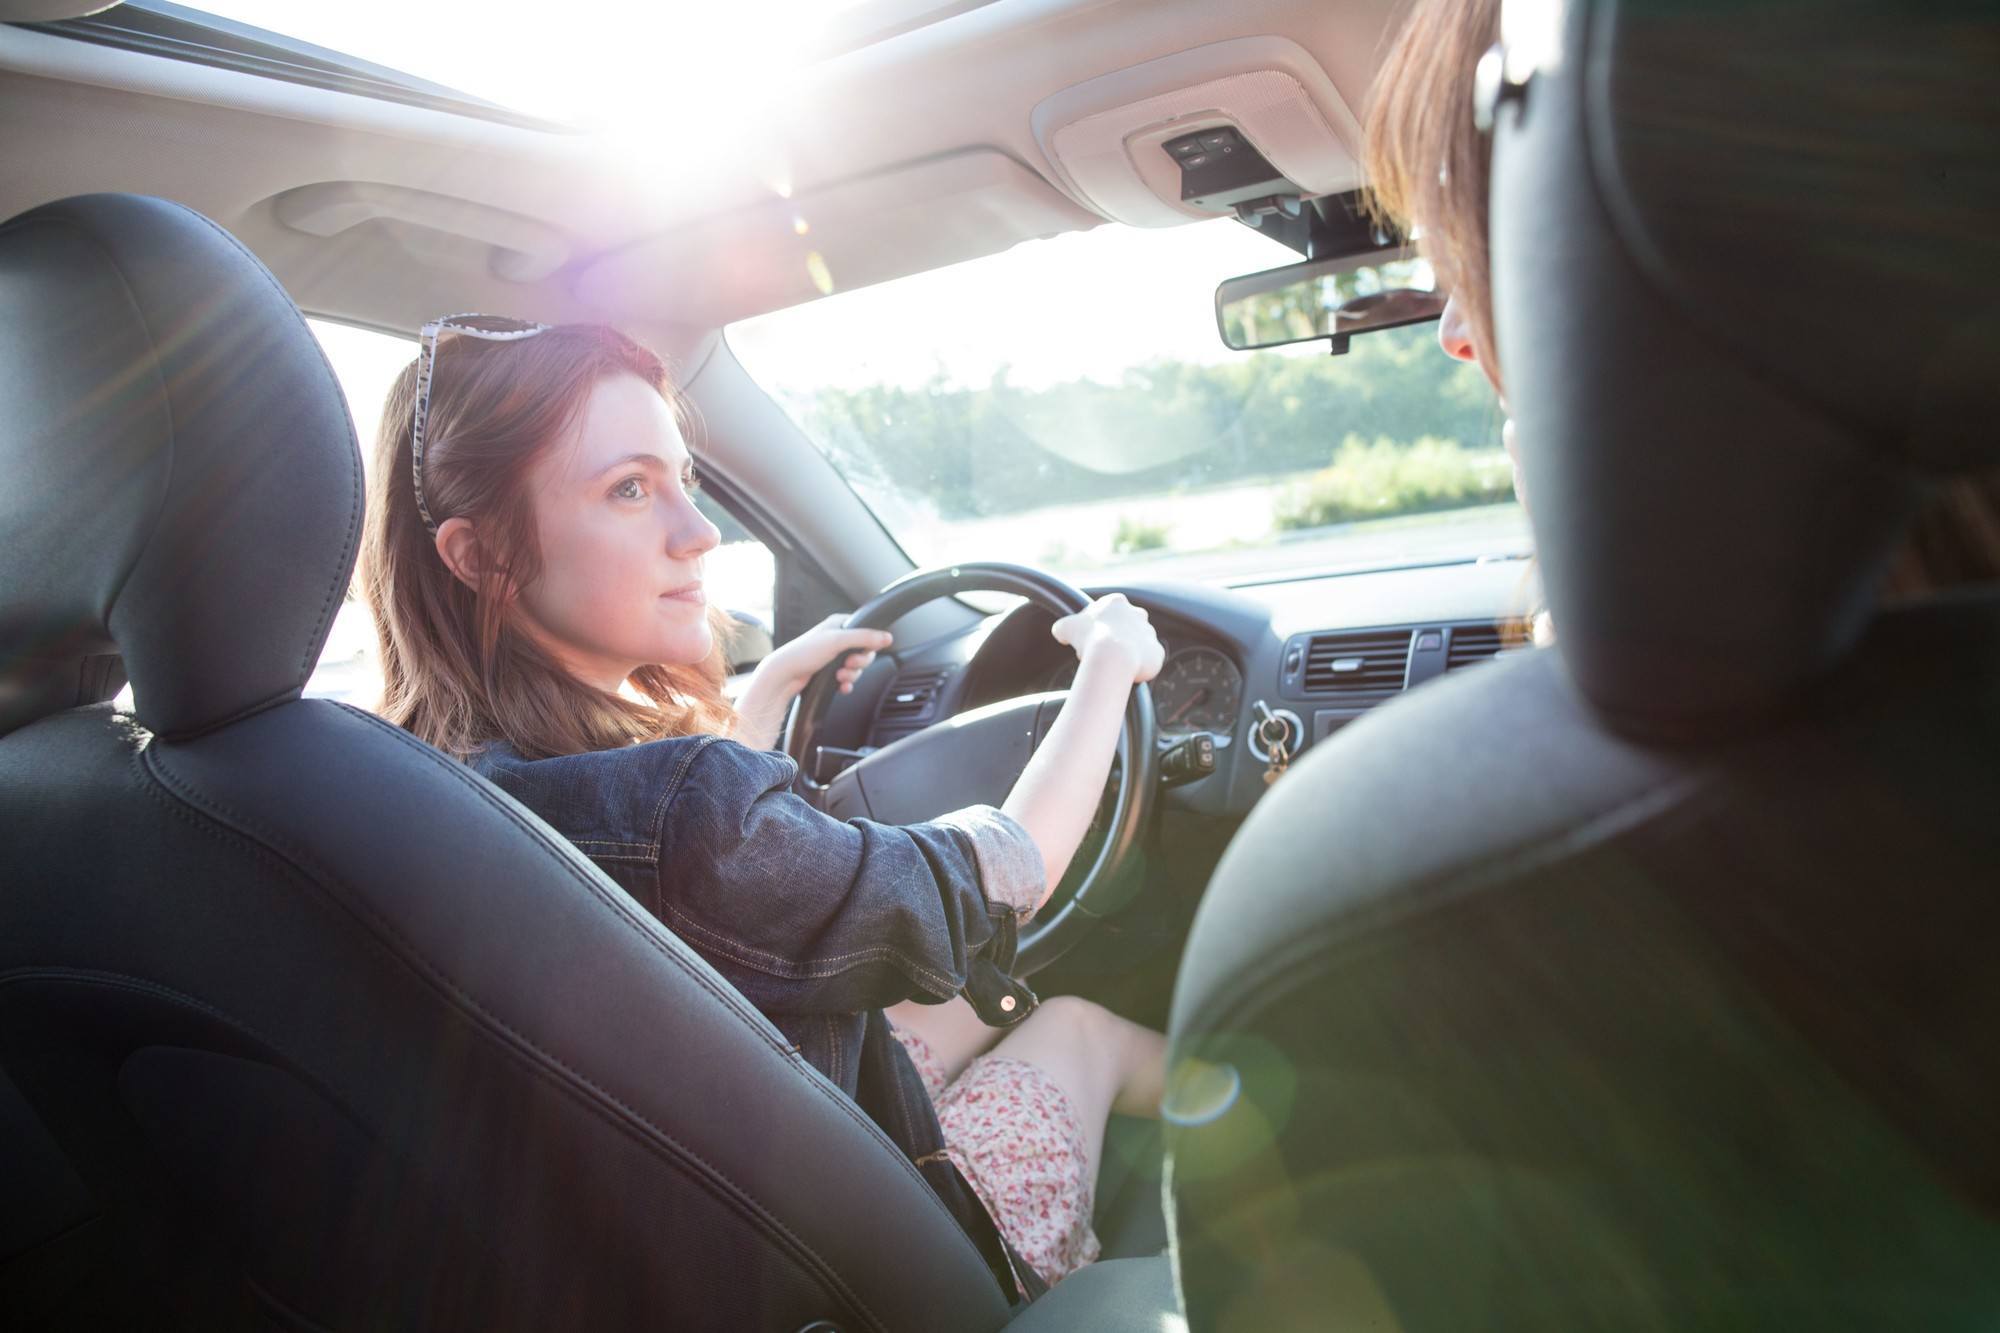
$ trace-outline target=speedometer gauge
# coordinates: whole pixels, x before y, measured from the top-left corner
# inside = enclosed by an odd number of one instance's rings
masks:
[[[1232,732],[1240,709],[1243,679],[1236,667],[1222,652],[1209,648],[1187,648],[1169,656],[1152,685],[1158,725],[1163,732],[1180,733],[1203,731]]]

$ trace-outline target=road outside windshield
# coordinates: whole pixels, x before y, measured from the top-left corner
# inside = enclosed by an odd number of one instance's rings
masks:
[[[1214,327],[1213,290],[1222,278],[1297,261],[1295,253],[1235,222],[1218,221],[1153,231],[1113,226],[1023,244],[1003,254],[853,292],[836,289],[828,298],[731,326],[726,336],[737,357],[819,446],[919,566],[992,558],[1039,564],[1082,582],[1109,574],[1242,583],[1303,572],[1524,554],[1528,528],[1513,495],[1492,392],[1476,369],[1445,357],[1429,324],[1356,337],[1350,355],[1331,357],[1320,342],[1245,354],[1224,348]]]

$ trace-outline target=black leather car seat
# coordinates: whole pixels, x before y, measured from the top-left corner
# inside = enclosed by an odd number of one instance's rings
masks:
[[[68,1229],[7,1258],[9,1327],[995,1329],[1009,1318],[999,1285],[928,1187],[878,1130],[717,976],[533,816],[461,767],[360,710],[299,696],[348,583],[361,525],[361,464],[339,390],[308,329],[269,273],[218,227],[159,199],[93,195],[40,207],[0,227],[0,843],[0,1060],[76,1175],[42,1171],[44,1218]],[[136,710],[108,703],[129,672]]]
[[[1182,1291],[1194,1328],[1970,1330],[2000,1315],[2000,592],[1987,586],[1881,610],[1879,578],[1915,506],[1941,479],[2000,462],[2000,98],[2000,18],[1993,3],[1687,4],[1653,0],[1512,6],[1494,149],[1493,224],[1497,333],[1558,645],[1424,687],[1315,747],[1256,810],[1225,857],[1197,918],[1171,1015],[1172,1048],[1234,1065],[1242,1091],[1227,1108],[1191,1108],[1169,1132],[1170,1212]]]

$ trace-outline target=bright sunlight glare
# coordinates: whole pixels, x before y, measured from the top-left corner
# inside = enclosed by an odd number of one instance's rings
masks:
[[[552,7],[540,0],[341,0],[202,0],[198,8],[423,78],[527,114],[618,137],[633,130],[692,141],[735,123],[757,121],[805,52],[838,19],[867,0],[628,0],[573,7]]]

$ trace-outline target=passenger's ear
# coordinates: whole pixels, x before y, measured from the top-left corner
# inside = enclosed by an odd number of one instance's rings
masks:
[[[448,570],[465,586],[477,591],[487,570],[487,554],[471,522],[462,516],[454,516],[446,520],[438,529],[435,540],[437,554]]]

